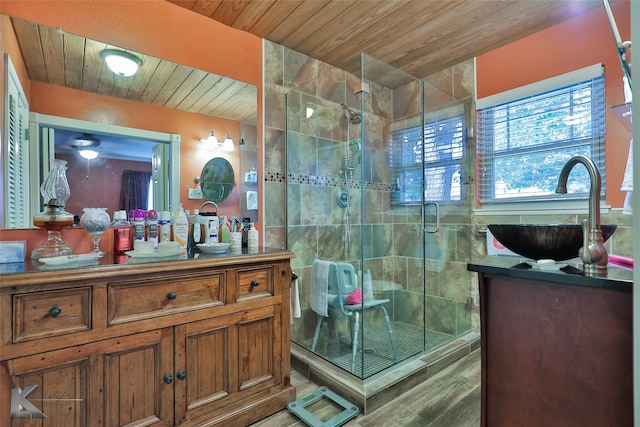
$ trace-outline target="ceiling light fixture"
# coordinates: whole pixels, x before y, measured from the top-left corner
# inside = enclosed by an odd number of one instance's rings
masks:
[[[230,138],[228,134],[225,137],[222,148],[225,151],[233,151],[234,149],[234,144],[232,139]]]
[[[141,60],[137,56],[125,51],[114,49],[105,49],[100,54],[100,55],[114,73],[126,77],[134,75],[137,71],[141,64]]]
[[[100,144],[100,140],[92,136],[91,134],[86,133],[82,136],[77,138],[72,142],[71,146],[76,149],[79,154],[84,158],[88,160],[94,159],[100,154],[96,149]]]
[[[217,137],[214,135],[213,131],[211,131],[208,137],[200,140],[202,143],[206,143],[212,145],[212,148],[218,148],[219,144]]]
[[[92,160],[98,157],[99,153],[98,151],[91,149],[79,149],[78,152],[80,156],[88,160]]]

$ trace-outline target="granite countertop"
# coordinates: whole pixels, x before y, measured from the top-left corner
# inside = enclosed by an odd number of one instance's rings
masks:
[[[25,259],[24,262],[4,264],[0,264],[0,275],[6,280],[9,276],[25,274],[50,275],[61,274],[79,275],[89,273],[113,273],[130,271],[135,268],[144,267],[154,268],[156,264],[171,264],[175,268],[192,268],[199,265],[230,265],[237,263],[265,259],[275,256],[284,255],[294,257],[289,251],[273,248],[261,247],[256,249],[243,248],[236,252],[228,251],[217,255],[200,253],[187,255],[185,251],[175,256],[165,257],[148,257],[138,258],[125,255],[116,255],[112,253],[105,253],[101,258],[85,260],[87,262],[73,262],[57,265],[46,264],[32,259]]]
[[[468,271],[494,275],[554,283],[572,286],[579,286],[609,289],[627,292],[632,292],[633,286],[633,270],[609,264],[606,277],[588,277],[584,275],[581,260],[571,260],[563,262],[562,268],[548,269],[542,269],[536,266],[534,261],[512,256],[488,256],[478,261],[467,263]]]

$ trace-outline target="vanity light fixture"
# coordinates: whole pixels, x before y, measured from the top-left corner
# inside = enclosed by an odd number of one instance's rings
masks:
[[[234,144],[232,139],[230,138],[228,134],[225,137],[222,148],[225,151],[233,151],[234,149]]]
[[[200,139],[200,142],[208,144],[212,146],[213,149],[218,148],[219,144],[217,137],[214,134],[212,130],[207,138]]]
[[[118,75],[127,77],[134,75],[137,71],[141,64],[140,58],[128,52],[115,49],[106,49],[101,51],[100,55],[107,64],[111,71]]]

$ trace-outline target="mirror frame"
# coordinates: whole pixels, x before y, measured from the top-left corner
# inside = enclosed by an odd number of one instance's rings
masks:
[[[31,178],[29,185],[29,214],[31,218],[38,211],[41,204],[39,187],[43,176],[48,172],[50,161],[54,157],[55,147],[54,141],[44,143],[41,139],[40,129],[42,126],[51,127],[79,128],[92,133],[107,133],[130,138],[147,139],[160,143],[168,145],[168,176],[169,184],[165,195],[168,206],[164,206],[159,210],[169,210],[179,205],[180,193],[180,135],[154,131],[131,128],[117,125],[99,123],[42,114],[41,113],[31,112],[29,116],[29,132],[31,136],[29,142]],[[165,155],[163,161],[167,160]]]

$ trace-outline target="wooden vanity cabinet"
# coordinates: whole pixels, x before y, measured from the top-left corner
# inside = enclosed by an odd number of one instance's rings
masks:
[[[47,426],[137,426],[245,426],[282,409],[295,398],[295,389],[290,385],[289,326],[290,252],[274,254],[226,259],[182,260],[178,263],[156,263],[42,273],[29,273],[5,276],[0,287],[0,425],[30,427],[35,421],[10,417],[11,390],[38,385],[26,398],[47,416]]]

